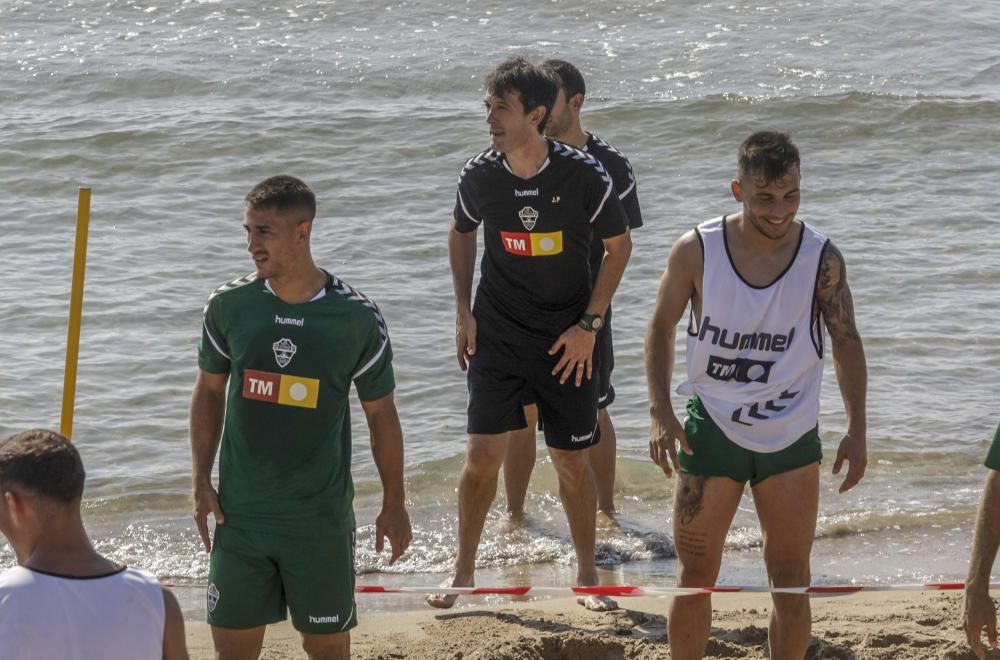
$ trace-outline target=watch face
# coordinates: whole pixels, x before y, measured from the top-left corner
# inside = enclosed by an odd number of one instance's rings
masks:
[[[600,330],[603,326],[603,317],[597,316],[591,320],[591,326],[596,330]]]

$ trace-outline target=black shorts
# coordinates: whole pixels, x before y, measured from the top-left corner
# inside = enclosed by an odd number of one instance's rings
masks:
[[[598,408],[603,409],[615,401],[615,392],[611,380],[611,376],[614,366],[614,358],[612,336],[612,314],[610,306],[604,318],[604,326],[598,334],[596,339],[595,350],[597,371],[599,376],[599,391]]]
[[[598,410],[603,409],[615,401],[615,391],[611,382],[611,376],[614,366],[614,359],[611,323],[611,308],[609,308],[605,317],[605,325],[597,336],[595,344],[595,376],[598,380]],[[532,391],[525,391],[522,400],[523,405],[534,405],[536,402]],[[539,418],[539,430],[543,430],[543,424]]]
[[[544,420],[543,429],[546,445],[556,449],[574,450],[586,448],[598,442],[597,421],[598,378],[584,379],[578,388],[571,377],[564,385],[551,372],[560,356],[548,356],[546,347],[523,347],[480,335],[477,339],[477,352],[470,360],[467,376],[469,395],[467,432],[471,434],[498,434],[527,427],[522,405],[528,400],[538,406],[540,420]]]

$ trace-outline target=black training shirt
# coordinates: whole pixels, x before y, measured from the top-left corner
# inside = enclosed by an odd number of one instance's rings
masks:
[[[604,167],[611,178],[626,215],[628,227],[632,230],[641,227],[643,223],[638,198],[635,175],[628,158],[613,146],[596,135],[588,133],[588,139],[583,150],[595,157]],[[604,255],[603,244],[595,234],[591,247],[590,263],[593,281],[595,281]]]
[[[488,149],[469,160],[460,174],[454,223],[459,232],[470,232],[483,225],[485,251],[481,264],[481,275],[473,310],[477,320],[477,332],[518,344],[552,343],[558,335],[577,322],[589,301],[592,283],[589,258],[592,237],[609,238],[626,232],[625,215],[608,173],[597,159],[571,146],[549,140],[549,157],[534,176],[525,180],[512,173],[503,154]]]

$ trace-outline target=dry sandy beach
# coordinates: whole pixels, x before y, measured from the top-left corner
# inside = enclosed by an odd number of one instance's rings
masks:
[[[363,616],[353,635],[353,657],[367,660],[412,659],[473,660],[585,660],[624,659],[657,660],[670,658],[664,615],[668,600],[656,598],[621,598],[622,610],[608,614],[587,613],[570,598],[489,604],[481,599],[451,611],[422,610],[412,612]],[[882,660],[971,660],[975,657],[965,644],[961,624],[962,593],[876,592],[813,600],[813,640],[806,658],[813,660],[877,659]],[[706,658],[767,658],[767,621],[770,605],[769,596],[757,594],[717,595],[714,600],[715,618]],[[262,658],[273,660],[303,657],[296,632],[286,623],[269,629]],[[188,641],[193,659],[212,658],[211,636],[206,623],[188,622]],[[986,657],[1000,660],[1000,651],[991,651]]]

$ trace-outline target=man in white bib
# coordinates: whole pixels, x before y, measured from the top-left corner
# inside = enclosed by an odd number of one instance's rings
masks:
[[[670,253],[646,339],[646,365],[651,411],[650,456],[668,476],[678,471],[674,500],[673,532],[678,556],[678,586],[712,586],[718,577],[724,542],[748,481],[762,529],[764,560],[772,587],[797,587],[810,585],[810,555],[818,511],[819,465],[822,455],[817,427],[824,352],[824,326],[831,339],[834,364],[847,415],[847,431],[838,448],[832,472],[837,475],[846,459],[850,466],[839,492],[845,492],[861,480],[866,466],[866,366],[862,342],[855,325],[852,299],[842,254],[824,235],[795,218],[800,202],[799,152],[786,135],[769,131],[752,134],[739,148],[737,178],[731,182],[732,195],[742,206],[741,212],[710,220],[681,236]],[[672,659],[702,658],[712,624],[710,595],[675,597],[667,618]],[[769,627],[770,658],[803,659],[810,640],[811,621],[808,596],[776,594]],[[687,330],[687,377],[677,392],[690,397],[683,425],[675,415],[670,396],[677,326],[690,302],[691,308]]]
[[[176,600],[151,573],[114,564],[94,550],[84,528],[80,511],[85,475],[79,453],[68,440],[51,431],[33,430],[17,434],[0,443],[0,531],[8,538],[19,564],[0,575],[0,657],[21,660],[39,659],[84,660],[99,658],[106,660],[187,660],[182,613]]]

